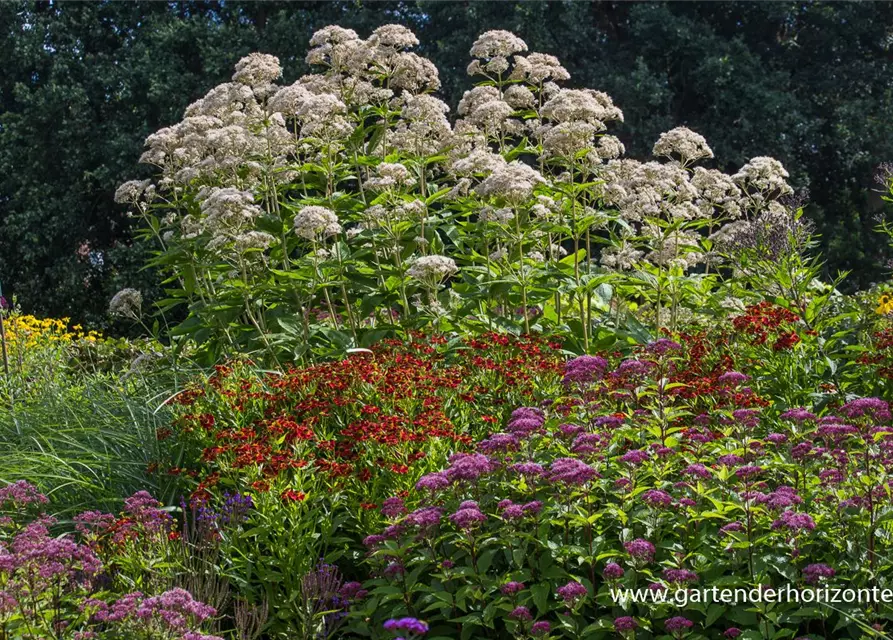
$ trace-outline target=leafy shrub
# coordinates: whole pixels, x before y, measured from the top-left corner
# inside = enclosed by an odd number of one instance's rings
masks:
[[[146,492],[136,494],[128,500],[121,518],[93,511],[75,517],[78,533],[55,534],[56,520],[42,511],[49,500],[32,485],[20,480],[0,490],[0,509],[5,514],[0,522],[0,630],[5,638],[74,640],[120,640],[137,637],[153,640],[223,640],[217,636],[201,633],[201,627],[218,612],[213,608],[194,599],[189,592],[181,588],[168,589],[156,596],[147,596],[139,591],[127,593],[115,592],[116,583],[129,572],[116,561],[123,559],[130,568],[138,557],[132,552],[136,547],[153,551],[141,559],[163,557],[165,550],[157,548],[173,535],[172,520]],[[172,573],[171,566],[141,566],[141,572],[159,578],[159,570]]]
[[[811,228],[799,214],[782,164],[769,157],[755,157],[732,176],[702,165],[714,156],[704,137],[682,126],[662,134],[652,150],[657,160],[642,162],[626,158],[618,137],[604,133],[624,117],[603,92],[559,87],[571,76],[554,56],[528,52],[526,43],[507,31],[488,31],[472,44],[469,72],[479,83],[460,100],[455,123],[448,120],[449,107],[431,94],[440,86],[436,67],[412,51],[419,40],[401,25],[384,25],[363,41],[354,31],[330,25],[314,34],[307,60],[320,71],[281,87],[279,59],[256,52],[238,62],[232,81],[216,87],[186,110],[184,120],[150,135],[141,161],[158,168],[156,180],[125,182],[115,196],[145,222],[144,235],[159,247],[155,265],[169,276],[170,296],[158,303],[163,310],[186,304],[190,315],[176,332],[193,336],[213,353],[246,351],[271,362],[371,345],[377,335],[407,327],[462,330],[561,331],[575,339],[577,350],[588,350],[606,324],[623,329],[630,312],[613,294],[617,286],[626,289],[655,326],[676,327],[701,310],[699,291],[684,277],[700,268],[707,287],[745,269],[751,276],[808,246]]]
[[[386,619],[412,616],[427,620],[433,636],[446,638],[507,637],[736,637],[747,629],[745,637],[870,637],[882,634],[892,613],[887,603],[803,606],[795,602],[730,606],[719,602],[690,602],[679,610],[670,603],[637,603],[612,599],[611,589],[782,588],[789,584],[807,590],[833,586],[891,589],[893,428],[888,402],[877,398],[845,398],[831,390],[819,415],[764,394],[776,384],[758,363],[804,355],[800,337],[783,326],[800,320],[785,311],[762,305],[734,319],[735,330],[726,336],[683,336],[679,343],[663,338],[625,358],[582,356],[567,362],[563,392],[536,406],[519,407],[470,453],[456,453],[445,467],[423,477],[409,494],[393,496],[380,511],[384,527],[365,540],[372,579],[363,584],[370,595],[352,610],[351,632],[375,638]],[[788,399],[807,403],[811,393]]]
[[[160,431],[161,438],[175,436],[186,449],[185,463],[174,471],[195,481],[192,500],[209,506],[222,505],[227,494],[252,494],[254,506],[251,532],[227,540],[234,571],[242,581],[262,585],[274,607],[282,607],[293,623],[302,580],[323,553],[330,560],[358,557],[362,532],[371,525],[374,511],[391,492],[409,490],[421,475],[445,461],[454,450],[463,449],[491,425],[503,421],[511,407],[520,402],[537,402],[557,385],[561,359],[556,344],[534,337],[515,338],[491,334],[450,344],[441,338],[416,336],[408,342],[386,341],[368,353],[356,353],[343,360],[308,366],[278,374],[258,373],[247,364],[220,366],[204,385],[188,389],[174,399],[177,415],[171,428]]]

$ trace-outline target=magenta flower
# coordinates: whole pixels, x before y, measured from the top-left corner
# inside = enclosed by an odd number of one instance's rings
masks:
[[[672,506],[673,500],[672,496],[664,491],[653,489],[647,491],[642,494],[642,499],[645,503],[654,508],[668,508]]]
[[[30,505],[43,505],[49,502],[48,498],[43,494],[32,484],[24,480],[19,480],[0,488],[0,508],[7,509],[20,509]]]
[[[433,492],[450,486],[451,485],[451,481],[445,472],[435,472],[422,476],[415,485],[417,489],[426,489]]]
[[[620,456],[619,460],[634,466],[641,464],[648,460],[649,457],[647,452],[639,450],[631,450]]]
[[[830,578],[835,576],[835,570],[827,565],[823,564],[811,564],[804,568],[802,572],[806,583],[812,585],[818,584],[822,578]]]
[[[533,624],[531,628],[531,634],[535,636],[546,635],[551,631],[551,626],[549,622],[545,621],[540,621]]]
[[[427,623],[412,617],[405,617],[398,619],[390,619],[385,622],[383,626],[385,630],[393,632],[404,632],[416,635],[423,635],[427,633],[429,628]]]
[[[406,513],[406,508],[403,499],[398,497],[392,497],[385,500],[384,501],[381,508],[381,513],[388,518],[394,518]]]
[[[663,577],[668,583],[680,585],[678,584],[694,583],[698,581],[698,577],[696,573],[686,569],[672,569],[668,568],[663,571]]]
[[[648,562],[652,561],[656,552],[654,545],[648,541],[643,539],[637,539],[625,544],[624,547],[629,554],[633,559]]]
[[[666,338],[661,338],[646,345],[646,350],[656,355],[661,356],[671,351],[676,351],[681,350],[682,347],[678,343]]]
[[[460,530],[467,531],[486,520],[487,516],[480,511],[475,502],[474,506],[462,507],[453,514],[449,516],[450,521]]]
[[[531,613],[527,607],[523,606],[518,606],[513,610],[509,613],[509,617],[521,621],[530,621],[534,618]]]
[[[798,532],[804,530],[811,530],[815,529],[816,525],[812,517],[807,514],[789,510],[782,512],[779,518],[772,523],[771,527],[773,530],[784,529],[794,532]]]
[[[633,631],[639,627],[639,625],[635,618],[627,616],[619,617],[614,620],[614,627],[616,631],[621,633]]]
[[[745,382],[750,379],[750,376],[736,371],[729,371],[724,373],[717,378],[717,381],[722,384],[737,385]]]
[[[557,595],[562,598],[569,607],[573,607],[577,602],[588,594],[588,591],[584,585],[576,581],[571,581],[556,590]]]
[[[815,420],[816,416],[804,408],[800,407],[791,409],[781,414],[778,418],[782,419],[791,420],[797,422],[803,422],[809,420]]]
[[[525,585],[521,582],[511,581],[501,586],[500,590],[502,594],[510,596],[515,595],[525,589]]]
[[[616,580],[620,578],[624,575],[624,569],[616,563],[612,562],[606,565],[603,571],[603,575],[606,580]]]
[[[675,636],[680,637],[689,629],[693,626],[693,622],[682,616],[676,616],[666,620],[664,624],[666,629]]]
[[[891,418],[891,414],[889,404],[885,401],[879,398],[873,397],[854,399],[840,407],[840,413],[849,418],[860,418],[865,417],[878,422],[888,422]]]
[[[549,482],[556,483],[562,482],[567,484],[582,485],[596,477],[600,477],[597,471],[577,458],[560,458],[553,461],[550,466],[549,475]]]
[[[563,381],[566,385],[573,382],[584,384],[594,382],[603,378],[608,367],[608,363],[604,358],[596,356],[583,355],[566,362]]]

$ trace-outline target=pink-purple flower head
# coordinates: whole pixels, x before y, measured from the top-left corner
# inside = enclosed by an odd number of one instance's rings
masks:
[[[650,507],[658,509],[663,509],[670,508],[673,503],[673,499],[671,495],[664,491],[655,489],[651,489],[644,492],[641,497],[643,501]]]
[[[403,564],[398,561],[392,561],[383,569],[383,574],[386,578],[393,579],[397,578],[405,574],[405,568]]]
[[[765,437],[766,441],[776,445],[782,444],[786,442],[788,438],[785,434],[775,433],[771,433]]]
[[[588,591],[584,585],[577,581],[569,581],[568,583],[556,590],[557,595],[563,600],[567,606],[572,608],[583,598],[588,594]]]
[[[443,510],[439,507],[423,507],[408,514],[403,520],[403,524],[412,527],[418,527],[425,534],[438,525],[443,517]]]
[[[583,355],[568,361],[565,366],[563,381],[566,384],[574,383],[583,384],[593,383],[603,378],[609,366],[607,360],[598,356]]]
[[[720,534],[727,536],[736,533],[744,531],[745,527],[742,523],[737,521],[725,525],[719,529]]]
[[[761,414],[760,414],[759,410],[753,409],[737,409],[732,412],[732,417],[735,422],[744,426],[751,427],[756,427],[759,423]]]
[[[681,616],[675,616],[666,620],[664,624],[666,630],[675,635],[680,632],[685,632],[693,626],[693,622],[686,618]]]
[[[703,479],[707,479],[712,477],[712,473],[703,464],[695,463],[685,468],[682,472],[685,475],[697,477]]]
[[[515,595],[519,593],[525,589],[525,585],[521,582],[515,581],[511,581],[504,584],[500,587],[500,590],[503,595],[511,596]]]
[[[742,630],[736,627],[729,627],[723,634],[724,637],[730,640],[734,640],[742,634]]]
[[[802,422],[816,420],[816,415],[802,407],[797,407],[782,413],[779,417],[780,419],[789,420],[796,422]]]
[[[791,451],[791,455],[795,460],[799,460],[804,458],[814,453],[814,448],[811,442],[801,442],[793,447]]]
[[[369,592],[363,588],[361,583],[356,581],[351,581],[343,584],[339,591],[339,596],[344,599],[350,601],[358,601],[363,599]]]
[[[409,617],[395,619],[390,619],[385,622],[383,626],[386,631],[406,633],[418,636],[426,634],[430,628],[427,623],[415,618]]]
[[[845,416],[852,419],[861,418],[866,418],[881,423],[890,421],[891,415],[889,404],[885,401],[876,397],[870,397],[856,399],[846,403],[840,409],[840,413]]]
[[[416,489],[425,489],[434,492],[449,487],[452,483],[450,479],[445,472],[435,472],[422,476],[415,485]]]
[[[616,415],[610,415],[608,416],[601,416],[595,419],[595,426],[610,429],[616,429],[622,427],[624,422],[624,418]]]
[[[477,448],[479,452],[484,454],[505,453],[518,450],[520,443],[519,439],[514,434],[497,433],[478,443]]]
[[[385,500],[384,501],[381,507],[381,512],[385,517],[394,518],[406,513],[406,507],[403,499],[399,497],[392,497]]]
[[[481,454],[472,454],[458,453],[450,457],[450,466],[445,472],[448,478],[453,481],[476,481],[482,476],[495,470],[498,466],[488,456]]]
[[[523,622],[527,622],[532,621],[533,617],[530,611],[527,607],[523,606],[518,606],[509,613],[509,617],[515,620]]]
[[[456,512],[449,516],[450,521],[460,530],[467,531],[485,521],[488,517],[480,511],[476,505],[473,507],[469,506],[464,508],[460,507]]]
[[[816,525],[812,517],[804,513],[788,510],[781,513],[780,517],[772,523],[771,528],[774,530],[786,530],[792,532],[797,532],[805,530],[810,531],[815,529]]]
[[[751,480],[761,475],[765,471],[762,467],[750,465],[748,466],[743,466],[736,469],[735,474],[738,477],[743,480]]]
[[[623,377],[628,377],[644,375],[648,373],[655,365],[651,362],[634,359],[623,360],[613,373],[614,376]]]
[[[507,431],[519,440],[528,438],[533,434],[542,430],[544,423],[543,418],[533,417],[512,418],[507,425]]]
[[[645,462],[650,458],[647,452],[640,450],[630,450],[619,457],[619,461],[629,464],[633,466],[637,466]]]
[[[695,583],[699,580],[697,574],[687,569],[675,569],[669,568],[664,570],[662,576],[667,583],[678,585]]]
[[[0,508],[6,509],[13,508],[18,509],[23,508],[29,505],[43,505],[49,502],[48,498],[42,493],[32,484],[24,480],[19,480],[0,488]]]
[[[646,350],[649,352],[658,356],[662,356],[673,351],[678,351],[682,348],[680,344],[667,338],[661,338],[646,345]]]
[[[650,542],[641,538],[625,543],[624,547],[628,554],[634,559],[640,561],[649,562],[653,560],[656,552],[654,545]]]
[[[553,483],[563,483],[573,485],[582,485],[601,475],[595,469],[578,459],[574,458],[558,458],[552,462],[550,466],[548,480]]]
[[[745,462],[744,458],[738,455],[734,454],[726,454],[717,458],[717,463],[727,466],[736,466]]]
[[[531,418],[543,420],[545,415],[542,409],[537,407],[518,407],[511,412],[510,421],[519,418]]]
[[[803,500],[792,487],[782,485],[778,487],[773,491],[758,498],[757,502],[764,504],[773,509],[784,509],[796,505],[801,504]]]
[[[613,562],[609,562],[605,567],[603,571],[603,575],[606,580],[616,580],[621,578],[624,574],[624,569],[618,564]]]
[[[558,429],[561,434],[567,437],[572,437],[584,431],[584,427],[580,425],[573,424],[569,424],[565,423],[559,425]]]
[[[551,624],[547,621],[538,621],[532,625],[530,632],[534,636],[540,636],[548,634],[551,630]]]
[[[74,516],[75,530],[83,536],[91,537],[99,535],[109,530],[116,521],[116,517],[114,515],[97,511],[86,511]]]
[[[620,633],[624,633],[634,631],[639,627],[639,625],[635,618],[628,616],[623,616],[614,619],[614,629]]]
[[[538,431],[542,428],[545,422],[545,418],[542,409],[534,407],[519,407],[512,412],[507,427],[508,432],[518,438],[525,438]]]
[[[818,564],[811,564],[805,567],[802,572],[805,580],[807,584],[814,585],[818,584],[822,578],[830,578],[835,576],[835,570],[826,564],[816,563]]]
[[[530,462],[523,462],[521,463],[517,463],[509,467],[510,470],[518,474],[527,478],[537,478],[542,477],[546,474],[544,467],[538,463]]]
[[[749,380],[751,376],[735,371],[728,371],[719,376],[717,379],[718,383],[734,386],[739,385]]]
[[[368,548],[373,549],[386,540],[386,536],[378,534],[367,535],[363,540],[363,544]]]

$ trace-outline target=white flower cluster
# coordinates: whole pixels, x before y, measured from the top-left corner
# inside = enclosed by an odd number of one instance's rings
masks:
[[[342,228],[335,212],[328,208],[314,205],[302,208],[296,215],[294,219],[294,231],[299,237],[313,241],[321,240],[341,232]]]
[[[411,265],[407,273],[410,277],[423,283],[429,286],[433,286],[441,282],[446,278],[458,272],[458,268],[454,260],[448,257],[440,255],[430,255],[416,258]]]
[[[126,288],[117,292],[112,298],[109,304],[109,313],[114,316],[134,319],[138,319],[140,314],[143,298],[140,291],[132,288]]]
[[[626,159],[623,142],[607,131],[625,118],[608,94],[590,89],[560,87],[571,76],[555,56],[531,51],[515,33],[499,30],[485,32],[472,44],[468,72],[482,82],[462,95],[452,126],[449,106],[430,93],[441,86],[435,65],[412,51],[420,42],[409,29],[392,23],[378,28],[365,40],[352,30],[331,25],[314,33],[306,60],[317,69],[288,86],[278,86],[283,71],[276,57],[256,52],[238,61],[231,81],[217,86],[187,108],[182,121],[149,136],[143,160],[162,169],[158,181],[128,181],[117,190],[115,200],[144,209],[147,200],[164,197],[168,203],[189,203],[164,218],[164,238],[200,242],[234,266],[266,266],[265,251],[280,240],[264,230],[291,224],[300,243],[289,233],[281,240],[286,261],[298,253],[318,259],[329,255],[324,241],[343,232],[345,241],[375,253],[375,264],[399,264],[410,251],[428,252],[444,246],[464,246],[523,275],[561,257],[573,243],[575,272],[581,261],[619,271],[630,270],[645,261],[661,267],[687,269],[715,257],[706,254],[702,240],[709,235],[721,246],[737,246],[756,233],[754,224],[781,224],[784,208],[777,199],[792,192],[783,165],[770,157],[754,158],[733,175],[699,165],[715,157],[704,137],[684,126],[662,133],[653,147],[654,161]],[[408,276],[432,290],[459,270],[454,260],[444,255],[421,255],[406,265]],[[611,227],[614,243],[595,255],[579,256],[582,234]],[[462,215],[458,242],[451,244],[436,226]]]

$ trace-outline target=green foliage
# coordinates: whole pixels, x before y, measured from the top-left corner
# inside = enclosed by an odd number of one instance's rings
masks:
[[[125,284],[150,293],[153,275],[141,270],[147,250],[130,239],[129,222],[111,199],[116,185],[128,177],[146,135],[170,123],[212,83],[226,79],[234,62],[254,49],[272,53],[289,62],[290,82],[304,71],[300,64],[311,32],[333,22],[365,32],[386,21],[402,21],[420,34],[423,50],[441,69],[444,98],[453,105],[469,85],[462,62],[475,35],[488,28],[513,29],[535,49],[558,54],[572,73],[574,86],[591,86],[608,92],[624,107],[627,122],[619,134],[634,156],[644,155],[659,132],[684,123],[707,137],[727,166],[738,166],[746,156],[773,155],[795,170],[791,183],[812,193],[807,215],[816,221],[827,256],[827,272],[853,271],[849,287],[875,282],[889,251],[870,233],[880,201],[870,193],[874,167],[893,156],[890,123],[893,100],[888,86],[891,6],[885,3],[764,2],[760,3],[376,3],[334,2],[291,4],[267,3],[50,3],[18,1],[0,6],[0,193],[0,279],[8,293],[16,292],[28,311],[104,323],[104,301]]]

